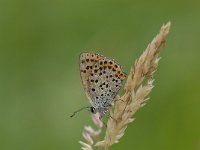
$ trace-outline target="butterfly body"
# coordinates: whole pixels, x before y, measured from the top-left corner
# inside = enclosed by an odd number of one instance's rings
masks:
[[[99,112],[101,116],[104,116],[112,105],[122,85],[122,81],[123,81],[126,75],[125,74],[122,70],[120,65],[118,64],[113,60],[107,58],[99,54],[90,52],[88,53],[82,53],[80,56],[80,73],[84,88],[86,95],[88,98],[90,102],[91,106],[91,112],[94,113]]]

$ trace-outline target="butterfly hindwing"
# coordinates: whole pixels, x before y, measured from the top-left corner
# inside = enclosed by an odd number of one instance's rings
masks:
[[[93,100],[95,105],[101,105],[106,103],[110,104],[114,101],[117,94],[121,87],[123,79],[124,79],[125,75],[121,70],[120,66],[117,64],[112,60],[111,60],[104,58],[97,63],[95,68],[91,71],[89,78],[90,85],[89,86],[89,91],[91,99]]]

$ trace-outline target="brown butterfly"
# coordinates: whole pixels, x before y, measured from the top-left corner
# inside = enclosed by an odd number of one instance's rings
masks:
[[[93,113],[99,112],[101,117],[105,115],[108,111],[112,104],[115,100],[118,93],[122,85],[122,81],[125,79],[126,75],[121,68],[121,66],[114,61],[99,54],[91,52],[87,52],[89,53],[82,53],[80,56],[80,74],[84,88],[86,95],[90,102],[91,106],[86,108],[90,108],[90,111]],[[76,113],[85,108],[85,107],[84,107],[74,113],[71,117],[75,115],[75,113]]]

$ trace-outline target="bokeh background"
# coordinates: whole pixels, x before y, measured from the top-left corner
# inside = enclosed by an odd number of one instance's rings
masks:
[[[0,0],[0,150],[73,150],[80,149],[79,140],[83,140],[81,133],[85,125],[92,125],[89,112],[84,111],[73,118],[69,118],[70,114],[79,107],[90,105],[84,93],[79,74],[78,61],[80,52],[93,51],[115,59],[123,66],[124,70],[128,73],[131,65],[158,32],[162,24],[170,20],[172,24],[172,28],[166,44],[161,54],[162,58],[156,75],[155,87],[150,95],[151,101],[135,115],[136,121],[129,126],[119,144],[114,145],[111,150],[133,149],[138,150],[179,150],[200,150],[200,52],[200,1],[196,0],[185,1],[181,0],[170,0],[164,1],[154,0],[150,1],[140,0],[62,0]]]

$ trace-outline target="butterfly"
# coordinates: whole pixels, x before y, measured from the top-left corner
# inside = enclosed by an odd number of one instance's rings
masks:
[[[122,85],[122,83],[126,76],[125,72],[124,72],[119,64],[115,62],[115,61],[96,53],[90,52],[85,52],[87,53],[82,53],[81,52],[79,66],[80,64],[80,74],[85,92],[87,97],[88,98],[91,105],[90,110],[91,112],[95,114],[95,113],[99,112],[101,117],[105,115],[108,111],[112,104],[115,100],[118,93]]]

